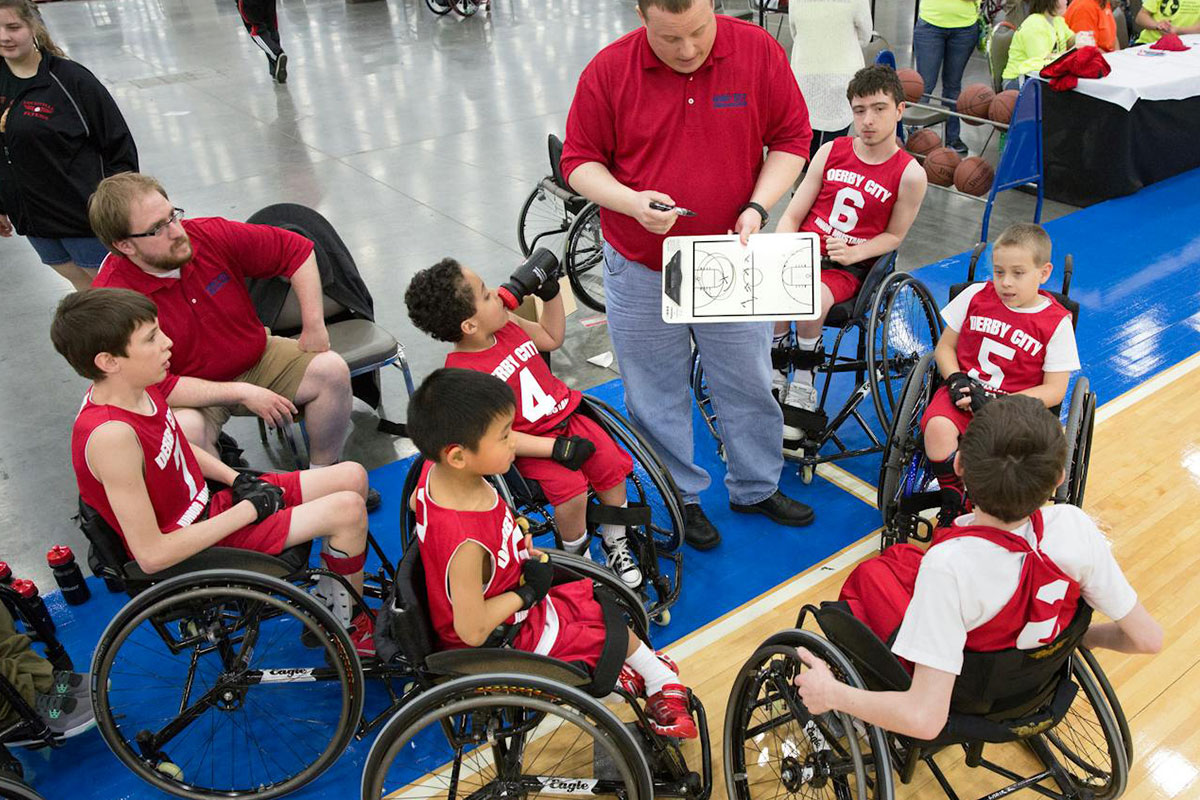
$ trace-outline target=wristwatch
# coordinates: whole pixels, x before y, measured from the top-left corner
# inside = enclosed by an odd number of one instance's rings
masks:
[[[761,205],[755,202],[751,201],[740,207],[739,212],[739,216],[746,210],[751,208],[758,212],[761,217],[761,227],[765,227],[769,218],[769,215],[766,209]]]

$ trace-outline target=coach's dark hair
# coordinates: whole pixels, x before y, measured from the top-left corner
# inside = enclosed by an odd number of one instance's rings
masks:
[[[852,103],[855,98],[862,98],[869,97],[879,92],[883,92],[890,96],[898,105],[905,101],[904,89],[896,71],[892,67],[881,64],[873,64],[858,70],[849,83],[847,89],[847,100]]]
[[[505,382],[487,373],[457,368],[442,368],[430,373],[410,399],[407,416],[407,432],[422,455],[431,461],[440,461],[446,448],[456,444],[470,450],[475,450],[491,424],[498,418],[513,411],[515,404],[513,393]]]
[[[695,3],[702,2],[707,2],[712,5],[713,0],[637,0],[637,5],[643,16],[648,9],[652,7],[661,9],[667,12],[676,14],[688,11]]]
[[[53,345],[80,376],[96,382],[106,377],[95,363],[96,356],[103,352],[125,358],[133,332],[143,323],[154,322],[158,314],[156,305],[148,297],[132,290],[112,288],[94,288],[67,294],[57,306],[50,334]]]
[[[475,314],[475,305],[473,293],[464,276],[461,264],[452,258],[444,258],[436,264],[415,274],[406,290],[405,299],[410,319],[416,327],[439,340],[449,342],[459,342],[463,336],[461,323]]]
[[[1006,522],[1016,522],[1026,517],[1048,500],[1060,483],[1066,460],[1066,439],[1058,419],[1037,399],[1023,395],[1010,395],[991,401],[977,412],[960,440],[959,455],[963,480],[969,497],[978,508]]]

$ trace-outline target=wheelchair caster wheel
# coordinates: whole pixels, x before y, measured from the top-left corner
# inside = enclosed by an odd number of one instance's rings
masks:
[[[811,484],[814,478],[816,471],[815,465],[805,464],[801,466],[799,471],[801,482],[806,485]]]
[[[651,616],[651,621],[655,624],[661,626],[665,626],[669,624],[671,619],[671,614],[669,609],[665,609]]]
[[[182,782],[183,778],[183,772],[181,768],[172,762],[166,761],[162,761],[155,766],[155,770],[169,778],[178,782]]]

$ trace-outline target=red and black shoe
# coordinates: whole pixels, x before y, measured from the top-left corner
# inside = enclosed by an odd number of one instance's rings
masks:
[[[376,653],[373,639],[374,625],[374,619],[369,613],[362,611],[352,620],[351,625],[347,632],[357,653],[361,657],[374,657]]]
[[[677,683],[668,683],[659,693],[652,696],[646,701],[646,713],[650,718],[650,726],[659,736],[668,736],[674,739],[694,739],[701,734],[696,728],[696,723],[688,709],[688,689]]]
[[[618,686],[633,697],[643,697],[645,690],[645,679],[626,664],[622,665],[618,678]],[[671,658],[659,651],[655,651],[656,658],[661,662],[677,676],[679,675],[679,668]]]

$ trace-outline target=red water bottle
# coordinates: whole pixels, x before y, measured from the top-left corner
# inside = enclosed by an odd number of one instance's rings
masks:
[[[47,561],[53,572],[54,578],[61,590],[65,601],[70,605],[79,605],[90,599],[90,590],[70,548],[62,545],[56,545],[50,549],[47,555]]]
[[[21,598],[21,614],[24,618],[35,631],[45,631],[54,632],[56,628],[53,620],[33,581],[25,579],[15,579],[11,586]]]
[[[0,585],[11,586],[13,579],[11,569],[7,563],[8,562],[0,561]]]

